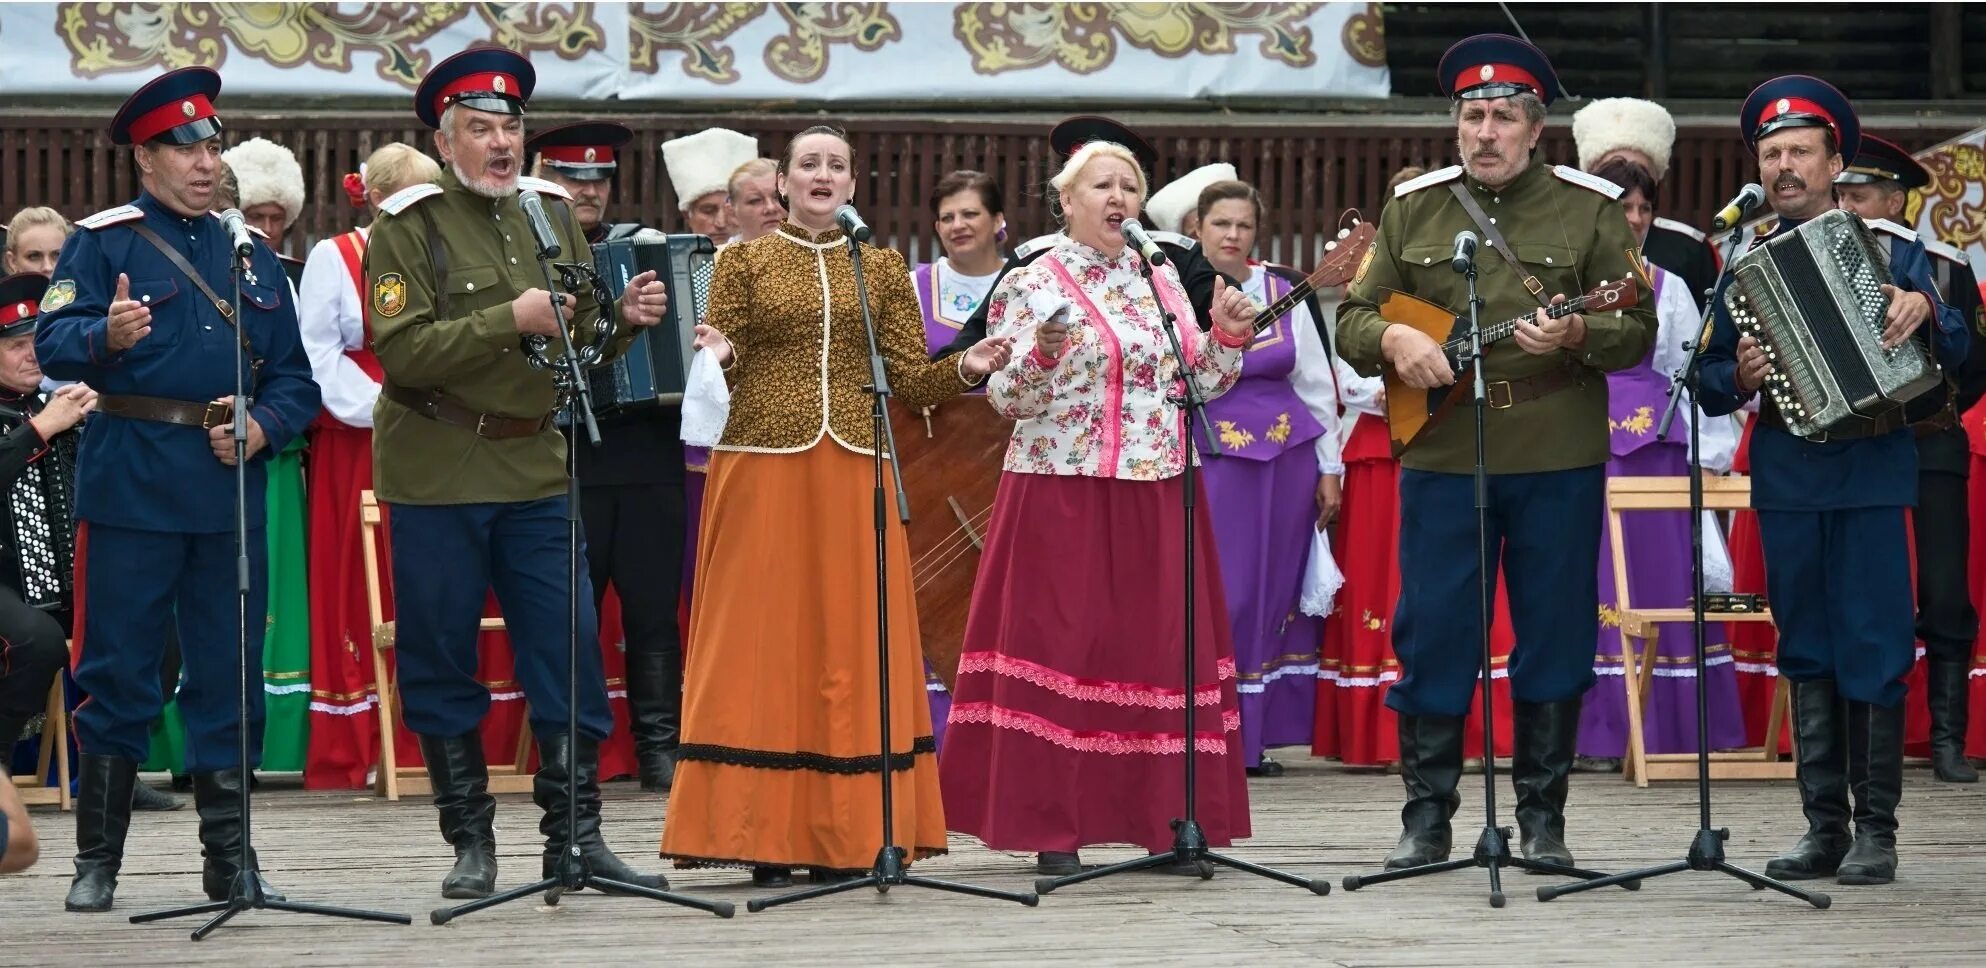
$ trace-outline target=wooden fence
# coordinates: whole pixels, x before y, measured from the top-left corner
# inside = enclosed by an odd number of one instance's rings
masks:
[[[1307,265],[1338,225],[1341,211],[1354,206],[1375,219],[1388,178],[1402,165],[1442,166],[1453,158],[1453,130],[1439,114],[1415,124],[1350,117],[1294,123],[1284,118],[1150,123],[1126,117],[1159,148],[1159,182],[1216,159],[1229,161],[1260,190],[1268,207],[1259,247],[1263,257]],[[1006,189],[1010,237],[1023,239],[1053,228],[1044,193],[1051,170],[1045,121],[936,120],[926,117],[881,117],[848,124],[862,177],[855,199],[880,237],[918,262],[939,253],[925,197],[940,175],[960,167],[992,172]],[[137,178],[128,152],[109,145],[101,119],[57,114],[0,116],[0,218],[27,204],[51,205],[72,218],[127,201],[137,193]],[[290,254],[302,256],[316,240],[347,230],[364,216],[347,204],[340,180],[376,147],[398,139],[432,152],[431,132],[403,116],[350,113],[299,115],[245,112],[227,114],[229,143],[259,135],[289,146],[298,155],[306,177],[306,209],[287,242]],[[1682,128],[1660,207],[1664,214],[1702,226],[1735,189],[1757,174],[1731,124]],[[682,225],[661,161],[659,142],[713,124],[708,117],[633,115],[618,118],[638,132],[624,154],[612,216],[674,231]],[[805,116],[760,116],[729,123],[759,138],[762,153],[775,156],[790,135],[819,119]],[[1547,132],[1543,153],[1550,162],[1576,164],[1568,124],[1560,117]],[[1952,125],[1892,132],[1914,151],[1964,130]],[[578,117],[540,111],[530,121],[546,127]]]

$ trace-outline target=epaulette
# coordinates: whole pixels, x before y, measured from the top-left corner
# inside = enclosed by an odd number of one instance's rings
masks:
[[[1623,191],[1619,185],[1577,169],[1562,165],[1553,166],[1553,173],[1562,180],[1591,190],[1601,194],[1612,200],[1617,200]]]
[[[143,211],[135,206],[127,204],[122,206],[98,212],[81,219],[76,224],[84,229],[97,230],[121,223],[138,220],[144,217]]]
[[[1183,250],[1190,251],[1199,245],[1197,240],[1179,233],[1164,231],[1152,231],[1148,233],[1155,242],[1174,246]]]
[[[518,181],[518,190],[523,191],[535,191],[543,195],[550,195],[569,202],[573,199],[569,192],[562,187],[550,181],[530,176],[519,176]]]
[[[1652,226],[1687,236],[1699,242],[1708,242],[1708,237],[1704,232],[1690,225],[1668,218],[1658,217],[1652,220]]]
[[[433,183],[421,183],[401,190],[386,198],[380,205],[381,212],[392,215],[397,215],[414,203],[431,196],[440,194],[444,191],[440,186]]]
[[[1394,189],[1394,197],[1399,198],[1428,187],[1445,183],[1461,176],[1463,169],[1461,165],[1454,165],[1449,167],[1426,173],[1401,184]]]
[[[1865,223],[1872,229],[1889,234],[1907,241],[1918,241],[1918,236],[1915,231],[1886,219],[1864,219]]]
[[[1929,254],[1942,258],[1948,261],[1969,266],[1969,261],[1962,251],[1941,241],[1920,234],[1918,240]]]
[[[1015,258],[1024,262],[1062,242],[1067,237],[1059,233],[1053,233],[1031,239],[1017,247],[1015,251]]]

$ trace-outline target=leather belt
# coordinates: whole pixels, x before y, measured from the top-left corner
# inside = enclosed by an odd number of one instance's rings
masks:
[[[217,402],[200,403],[148,396],[101,394],[98,399],[98,410],[103,413],[129,418],[206,429],[232,424],[233,404]]]
[[[1901,407],[1894,407],[1871,419],[1853,419],[1833,429],[1802,438],[1811,442],[1824,443],[1829,441],[1880,437],[1907,426]],[[1767,405],[1761,407],[1761,419],[1774,428],[1791,435],[1776,407]]]
[[[424,417],[469,429],[481,437],[492,439],[505,439],[529,437],[542,433],[553,425],[554,413],[548,413],[538,418],[520,418],[479,411],[438,390],[418,390],[387,383],[382,391],[387,398]]]
[[[1486,402],[1490,409],[1500,410],[1539,399],[1568,388],[1585,384],[1582,374],[1574,367],[1563,368],[1528,377],[1490,382],[1485,386]],[[1465,384],[1458,384],[1458,388],[1465,389]]]
[[[1954,407],[1948,405],[1927,418],[1913,423],[1910,425],[1916,437],[1927,437],[1946,432],[1959,426],[1959,421]]]

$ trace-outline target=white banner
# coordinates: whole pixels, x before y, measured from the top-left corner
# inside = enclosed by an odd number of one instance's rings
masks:
[[[506,46],[529,54],[538,74],[537,96],[602,99],[803,101],[1074,98],[1164,103],[1211,97],[1386,97],[1390,90],[1378,3],[378,3],[85,3],[0,5],[0,95],[129,92],[164,69],[201,64],[221,71],[227,94],[359,97],[406,96],[432,64],[470,46]]]

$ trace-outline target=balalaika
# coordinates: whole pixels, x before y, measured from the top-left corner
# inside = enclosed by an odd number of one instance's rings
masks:
[[[634,238],[607,241],[593,246],[596,267],[612,297],[618,299],[631,278],[653,268],[664,285],[668,296],[667,313],[659,325],[640,330],[625,355],[588,373],[595,406],[602,413],[680,402],[686,385],[695,327],[704,317],[716,250],[706,235],[642,233]]]
[[[29,463],[5,494],[9,528],[6,537],[19,578],[22,597],[29,606],[58,612],[73,607],[73,579],[76,526],[74,516],[74,489],[79,431],[73,430],[57,435],[41,455]],[[0,407],[0,419],[25,420],[27,415]]]
[[[1751,250],[1736,263],[1723,299],[1738,332],[1753,336],[1767,352],[1770,368],[1764,388],[1790,434],[1810,438],[1885,417],[1908,401],[1938,386],[1943,376],[1917,338],[1889,350],[1881,345],[1889,299],[1880,288],[1891,281],[1886,254],[1862,219],[1838,208],[1804,223],[1797,228]]]

